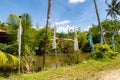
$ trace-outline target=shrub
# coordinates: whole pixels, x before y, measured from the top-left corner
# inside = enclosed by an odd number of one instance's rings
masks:
[[[82,51],[85,52],[90,52],[91,51],[90,46],[90,45],[87,41],[82,48]]]
[[[95,50],[92,52],[91,52],[89,56],[92,58],[97,59],[108,58],[112,58],[114,57],[119,53],[117,52],[116,51],[111,49],[110,46],[109,46],[106,44],[95,44]]]
[[[87,52],[91,49],[89,49],[89,44],[87,38],[87,33],[81,33],[77,34],[77,35],[79,47],[82,51]]]
[[[63,58],[61,62],[63,62],[63,64],[72,65],[72,64],[76,64],[80,63],[82,59],[80,53],[80,51],[74,51],[76,52],[65,54],[64,56],[64,60]]]
[[[74,51],[74,43],[71,41],[65,41],[61,43],[62,45],[62,52],[66,54],[73,53]]]

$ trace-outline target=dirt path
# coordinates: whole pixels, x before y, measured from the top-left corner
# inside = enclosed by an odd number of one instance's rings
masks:
[[[94,80],[120,80],[120,69],[116,69],[118,70],[111,70],[99,72],[99,73],[95,75]]]

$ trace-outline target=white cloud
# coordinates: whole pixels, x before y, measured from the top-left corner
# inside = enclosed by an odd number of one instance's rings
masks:
[[[58,25],[62,25],[70,23],[70,21],[68,20],[63,21],[57,22],[54,24]]]
[[[66,26],[61,26],[57,27],[57,32],[60,33],[61,32],[68,33],[68,28],[70,30],[74,30],[74,27],[72,27],[68,25],[65,27]]]
[[[69,0],[69,3],[80,3],[85,2],[85,0]]]
[[[89,31],[89,29],[93,26],[88,26],[84,29],[82,30],[84,31]]]

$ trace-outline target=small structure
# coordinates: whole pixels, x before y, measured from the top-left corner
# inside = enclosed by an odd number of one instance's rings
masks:
[[[0,29],[0,43],[7,43],[8,37],[7,31]]]

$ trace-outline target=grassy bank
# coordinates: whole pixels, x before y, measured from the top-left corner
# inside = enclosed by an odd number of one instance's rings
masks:
[[[21,74],[11,75],[7,78],[4,78],[5,80],[9,79],[7,80],[62,80],[60,79],[67,80],[88,80],[89,78],[94,76],[97,72],[102,71],[108,69],[113,69],[120,68],[120,58],[119,58],[120,56],[116,57],[115,59],[111,60],[90,60],[86,62],[83,62],[79,64],[70,66],[63,67],[55,69],[49,69],[36,73]],[[0,79],[3,80],[3,78],[2,76]]]

